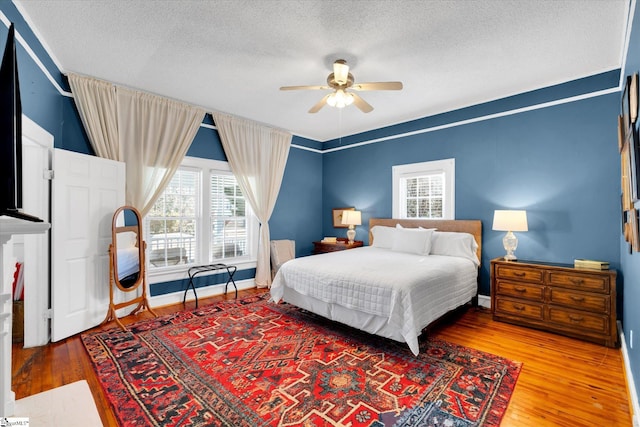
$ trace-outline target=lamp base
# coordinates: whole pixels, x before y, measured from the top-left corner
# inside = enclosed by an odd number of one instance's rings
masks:
[[[356,233],[354,226],[355,225],[349,225],[349,229],[347,232],[348,243],[353,245],[355,237]]]
[[[518,259],[514,254],[514,252],[517,247],[518,243],[517,238],[512,231],[508,231],[506,235],[504,236],[503,241],[503,246],[507,253],[503,258],[504,260],[509,261],[514,261]]]

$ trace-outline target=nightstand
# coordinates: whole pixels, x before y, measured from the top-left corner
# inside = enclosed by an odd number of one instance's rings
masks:
[[[510,262],[499,258],[491,261],[491,307],[494,320],[502,321],[549,331],[605,345],[609,347],[619,347],[616,317],[616,270],[596,270],[576,268],[571,265],[519,260]]]
[[[318,254],[330,252],[340,251],[348,249],[351,249],[363,246],[363,241],[355,241],[350,245],[347,238],[338,238],[336,243],[330,243],[319,241],[314,241],[314,254]]]

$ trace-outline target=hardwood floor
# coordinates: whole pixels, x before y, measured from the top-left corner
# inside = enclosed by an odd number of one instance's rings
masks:
[[[627,392],[621,351],[561,336],[493,321],[488,309],[470,308],[435,325],[429,333],[448,341],[506,357],[524,364],[509,406],[502,422],[502,427],[511,426],[631,426],[630,404]],[[90,387],[104,426],[117,426],[116,420],[97,380],[90,361],[79,336],[74,336],[63,341],[36,348],[25,349],[13,344],[13,389],[18,399],[76,381],[86,379]],[[183,310],[182,303],[153,310],[161,315]],[[233,298],[233,294],[201,300],[201,306],[221,300]],[[127,324],[151,316],[147,313],[122,319]],[[239,297],[262,291],[249,290],[239,292]],[[194,303],[187,303],[187,309],[194,308]]]

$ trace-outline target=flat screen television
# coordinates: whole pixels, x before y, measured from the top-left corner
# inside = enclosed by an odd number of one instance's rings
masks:
[[[22,212],[22,114],[19,85],[15,39],[15,31],[13,23],[11,23],[0,68],[0,216],[5,215],[30,221],[43,222],[39,218]]]

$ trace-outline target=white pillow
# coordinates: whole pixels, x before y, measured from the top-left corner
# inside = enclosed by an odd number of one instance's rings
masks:
[[[447,232],[436,231],[432,236],[432,240],[430,253],[433,255],[437,255],[454,256],[469,259],[477,265],[480,264],[476,253],[478,245],[473,236],[469,233]]]
[[[135,247],[137,240],[137,236],[135,232],[131,231],[127,231],[125,232],[121,232],[117,233],[116,237],[117,241],[117,249],[123,249],[131,247]]]
[[[373,237],[373,241],[372,246],[387,249],[391,249],[394,242],[396,229],[393,227],[375,225],[371,230]]]
[[[431,244],[431,240],[435,229],[409,228],[404,228],[398,225],[395,231],[395,238],[391,249],[395,251],[411,253],[421,255],[429,255]]]

